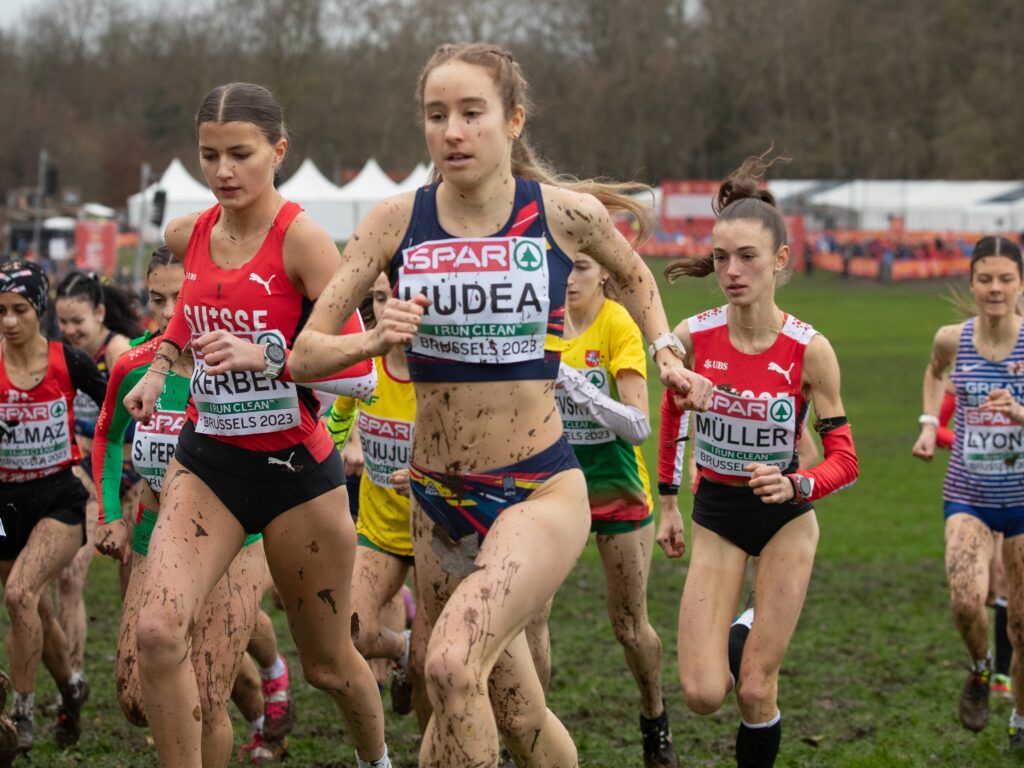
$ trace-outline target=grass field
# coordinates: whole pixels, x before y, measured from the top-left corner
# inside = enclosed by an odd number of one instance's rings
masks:
[[[1008,702],[994,700],[992,723],[980,736],[968,733],[957,723],[956,704],[966,671],[966,655],[950,621],[942,557],[941,462],[927,466],[909,457],[920,410],[920,381],[931,338],[938,325],[956,318],[940,284],[880,287],[816,273],[812,278],[798,277],[778,295],[782,306],[823,331],[835,346],[843,371],[843,394],[862,464],[858,485],[817,505],[822,537],[816,569],[802,619],[784,666],[779,689],[784,734],[779,766],[978,766],[1004,764]],[[637,693],[604,614],[602,573],[593,544],[559,593],[552,618],[554,672],[549,703],[575,736],[582,766],[641,766]],[[53,748],[52,722],[37,714],[37,741],[32,766],[138,766],[155,764],[155,752],[144,733],[126,724],[115,702],[112,665],[119,613],[114,566],[106,559],[95,562],[89,588],[90,639],[86,669],[94,690],[84,712],[86,731],[78,750],[62,755]],[[684,711],[675,662],[677,611],[687,562],[670,561],[658,552],[653,563],[649,601],[652,621],[662,638],[664,679],[677,752],[686,766],[730,765],[738,712],[732,700],[716,716],[701,718]],[[288,764],[295,766],[355,766],[353,754],[328,698],[296,681],[300,717]],[[723,301],[712,282],[706,281],[671,287],[664,294],[672,321]],[[388,741],[397,766],[416,765],[417,736],[413,719],[392,717],[388,723]],[[280,611],[274,614],[295,672],[294,652]],[[52,683],[41,673],[39,700],[53,698]],[[648,457],[653,460],[654,441],[648,442]]]

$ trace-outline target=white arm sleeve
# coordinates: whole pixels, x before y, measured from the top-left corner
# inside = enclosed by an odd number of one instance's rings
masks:
[[[637,446],[642,444],[650,434],[651,428],[648,418],[638,408],[621,403],[606,395],[590,382],[581,372],[561,362],[556,382],[576,405],[584,407],[594,421],[609,429],[632,445]]]

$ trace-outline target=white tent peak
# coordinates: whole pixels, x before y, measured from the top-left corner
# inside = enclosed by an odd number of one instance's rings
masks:
[[[341,190],[323,175],[311,158],[306,158],[296,171],[279,189],[280,193],[286,198],[295,200],[301,203],[305,199],[337,199]]]
[[[431,166],[421,162],[410,172],[410,174],[397,185],[396,192],[406,192],[413,191],[429,183],[431,175]]]
[[[169,165],[155,186],[164,189],[170,197],[173,192],[176,197],[206,198],[213,196],[210,190],[204,185],[199,183],[187,170],[178,158],[174,158]]]
[[[383,171],[375,159],[370,158],[353,180],[341,188],[342,199],[355,200],[379,200],[396,192],[399,188]]]

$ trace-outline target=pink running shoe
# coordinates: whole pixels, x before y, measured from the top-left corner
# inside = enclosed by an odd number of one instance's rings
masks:
[[[296,720],[296,708],[290,689],[290,679],[287,661],[281,656],[281,661],[284,667],[283,673],[276,678],[268,680],[262,680],[262,689],[265,701],[264,706],[264,717],[263,736],[267,742],[281,742],[293,730]]]

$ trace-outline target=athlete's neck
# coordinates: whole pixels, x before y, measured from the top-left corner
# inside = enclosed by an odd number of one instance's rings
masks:
[[[28,370],[40,354],[47,354],[48,342],[40,333],[21,344],[14,344],[8,339],[2,339],[2,351],[5,367],[9,370]]]
[[[445,230],[456,236],[486,236],[499,231],[507,222],[515,202],[515,179],[510,172],[506,174],[494,173],[473,186],[458,187],[447,181],[442,181],[437,190],[438,217]]]
[[[593,324],[604,305],[605,299],[604,294],[597,294],[594,300],[582,307],[573,307],[567,303],[566,310],[568,321],[565,328],[564,337],[567,341],[583,334]]]
[[[84,341],[81,350],[94,359],[102,347],[104,341],[109,333],[109,329],[103,326],[100,333],[96,337]]]
[[[987,317],[981,314],[977,317],[975,328],[976,337],[990,347],[998,347],[1004,345],[1014,346],[1020,333],[1022,317],[1014,312],[1009,314]]]
[[[399,347],[393,347],[385,357],[385,364],[388,372],[393,378],[403,381],[408,381],[410,380],[406,355],[403,348]]]
[[[775,342],[781,329],[783,316],[782,311],[775,306],[773,299],[769,297],[768,301],[758,301],[748,305],[729,305],[727,311],[727,319],[730,339],[739,351],[748,354],[758,354],[765,351]]]
[[[268,231],[283,203],[283,199],[276,189],[270,187],[267,192],[260,195],[252,204],[240,209],[221,208],[219,226],[226,238],[232,242],[241,243],[254,238]]]

